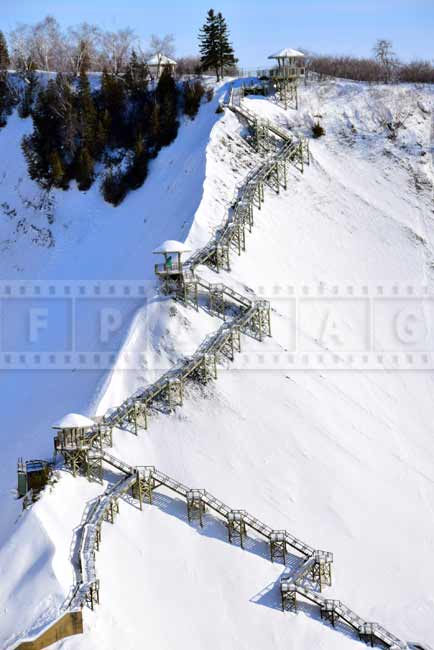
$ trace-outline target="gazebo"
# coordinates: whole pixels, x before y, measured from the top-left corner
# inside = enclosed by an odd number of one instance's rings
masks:
[[[154,80],[158,81],[162,74],[165,69],[169,70],[173,74],[176,68],[177,62],[161,53],[156,53],[147,63],[147,65],[151,76]]]
[[[164,256],[164,262],[155,265],[155,273],[161,281],[163,293],[170,293],[172,288],[176,288],[177,291],[185,287],[185,281],[182,260],[182,255],[192,251],[184,243],[174,240],[167,240],[153,251],[154,254],[160,254]]]
[[[182,273],[182,263],[181,259],[183,254],[192,251],[184,243],[174,240],[167,240],[153,251],[153,254],[162,254],[164,257],[164,264],[155,264],[155,271],[156,275],[176,275]]]
[[[305,70],[304,62],[305,56],[302,52],[291,48],[284,48],[267,57],[268,59],[277,60],[277,68],[274,68],[271,72],[272,77],[291,80],[296,80],[299,76],[304,76]]]
[[[69,413],[51,426],[58,433],[54,440],[55,450],[63,455],[66,464],[70,466],[74,476],[81,470],[87,467],[87,449],[89,445],[85,435],[95,426],[95,422],[91,419],[85,416],[75,413]]]

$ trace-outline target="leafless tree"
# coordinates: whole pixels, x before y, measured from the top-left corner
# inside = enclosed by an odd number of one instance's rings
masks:
[[[103,32],[101,39],[101,62],[111,72],[116,75],[121,73],[125,67],[128,61],[131,52],[132,46],[136,38],[135,32],[130,27],[113,32]]]
[[[178,77],[182,77],[188,75],[195,75],[200,74],[201,70],[201,62],[199,56],[189,56],[185,57],[182,57],[177,60],[176,73]]]
[[[408,93],[403,87],[389,91],[380,88],[372,93],[373,103],[373,118],[380,128],[386,131],[388,136],[391,140],[395,140],[398,136],[399,131],[404,128],[409,119],[415,112],[417,108],[418,97],[416,93]]]
[[[392,81],[397,62],[396,56],[393,50],[392,42],[386,39],[378,39],[375,44],[373,50],[375,58],[382,67],[384,74],[384,79],[385,83],[389,83]]]
[[[68,63],[69,71],[75,75],[79,74],[83,67],[94,70],[98,67],[97,62],[99,54],[98,50],[101,40],[101,32],[97,26],[85,22],[75,27],[69,27],[67,35],[67,41]]]
[[[161,53],[169,57],[173,58],[175,54],[175,40],[173,34],[167,34],[162,37],[152,34],[150,40],[149,48],[148,52],[149,58],[156,54]]]

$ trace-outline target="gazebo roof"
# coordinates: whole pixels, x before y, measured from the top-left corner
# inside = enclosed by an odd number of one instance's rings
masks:
[[[163,54],[161,53],[157,53],[149,60],[147,61],[148,65],[176,65],[177,63],[175,60],[171,59]]]
[[[183,243],[175,240],[166,240],[158,247],[153,251],[154,254],[175,253],[184,253],[191,252],[191,249]]]
[[[69,413],[63,417],[58,421],[52,425],[52,428],[57,429],[71,429],[78,428],[87,429],[95,425],[95,422],[91,419],[85,416],[79,414],[73,413]]]
[[[279,51],[269,56],[268,59],[291,58],[302,57],[306,56],[301,52],[291,48],[284,48]]]

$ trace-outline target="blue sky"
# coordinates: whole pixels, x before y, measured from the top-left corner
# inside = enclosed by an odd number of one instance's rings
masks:
[[[379,36],[392,39],[396,51],[402,59],[421,58],[434,59],[434,0],[300,0],[296,2],[292,0],[220,0],[216,5],[210,0],[53,0],[1,0],[0,29],[7,32],[18,22],[36,22],[49,13],[55,16],[62,25],[76,24],[83,21],[93,22],[109,30],[131,25],[144,42],[152,32],[161,35],[171,32],[175,35],[178,56],[195,53],[197,49],[197,33],[210,7],[222,11],[229,24],[234,45],[241,64],[246,68],[264,64],[268,54],[282,47],[304,47],[317,52],[369,55],[374,42]]]

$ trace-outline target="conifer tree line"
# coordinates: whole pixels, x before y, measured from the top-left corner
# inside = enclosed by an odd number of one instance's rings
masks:
[[[180,111],[193,120],[197,114],[204,95],[210,101],[213,95],[212,87],[206,90],[200,74],[205,69],[214,71],[218,79],[236,62],[223,15],[210,10],[200,36],[201,58],[190,57],[181,62],[181,69],[191,78],[175,79],[172,71],[165,69],[158,81],[152,80],[145,60],[148,55],[131,47],[132,31],[127,29],[110,35],[109,55],[97,60],[106,62],[100,76],[90,75],[98,56],[96,45],[96,28],[86,24],[74,33],[76,41],[61,45],[59,26],[50,16],[33,28],[22,26],[12,33],[13,52],[11,56],[4,34],[0,31],[0,129],[6,122],[6,118],[17,104],[20,117],[33,119],[33,131],[22,140],[22,149],[27,162],[29,176],[45,189],[58,188],[65,190],[75,181],[80,191],[86,191],[98,180],[105,199],[115,205],[121,202],[129,190],[138,189],[146,179],[149,160],[156,157],[161,148],[170,144],[177,137]],[[173,55],[173,36],[162,38],[152,37],[151,44],[155,51]],[[57,46],[63,53],[68,50],[69,67],[58,61],[59,70],[54,77],[45,75],[40,70],[51,70],[56,63],[54,51]],[[7,72],[14,65],[14,72]]]
[[[121,202],[128,191],[140,187],[146,178],[149,160],[156,157],[161,148],[168,145],[176,138],[179,125],[179,110],[183,107],[187,115],[194,117],[204,92],[202,83],[177,84],[170,72],[164,71],[155,87],[150,87],[147,66],[133,50],[124,75],[120,77],[104,69],[99,87],[92,90],[84,62],[77,80],[61,72],[43,87],[39,85],[32,99],[27,91],[21,102],[20,111],[23,116],[29,111],[33,121],[33,132],[23,139],[22,147],[27,161],[29,176],[45,188],[55,187],[66,189],[74,179],[81,191],[89,189],[97,175],[102,176],[101,189],[106,200],[116,205]],[[33,85],[27,84],[26,91]]]
[[[9,81],[8,71],[10,64],[10,59],[6,40],[3,33],[0,30],[0,128],[6,124],[7,116],[11,113],[13,108],[16,103],[16,97],[14,93],[13,88]]]

